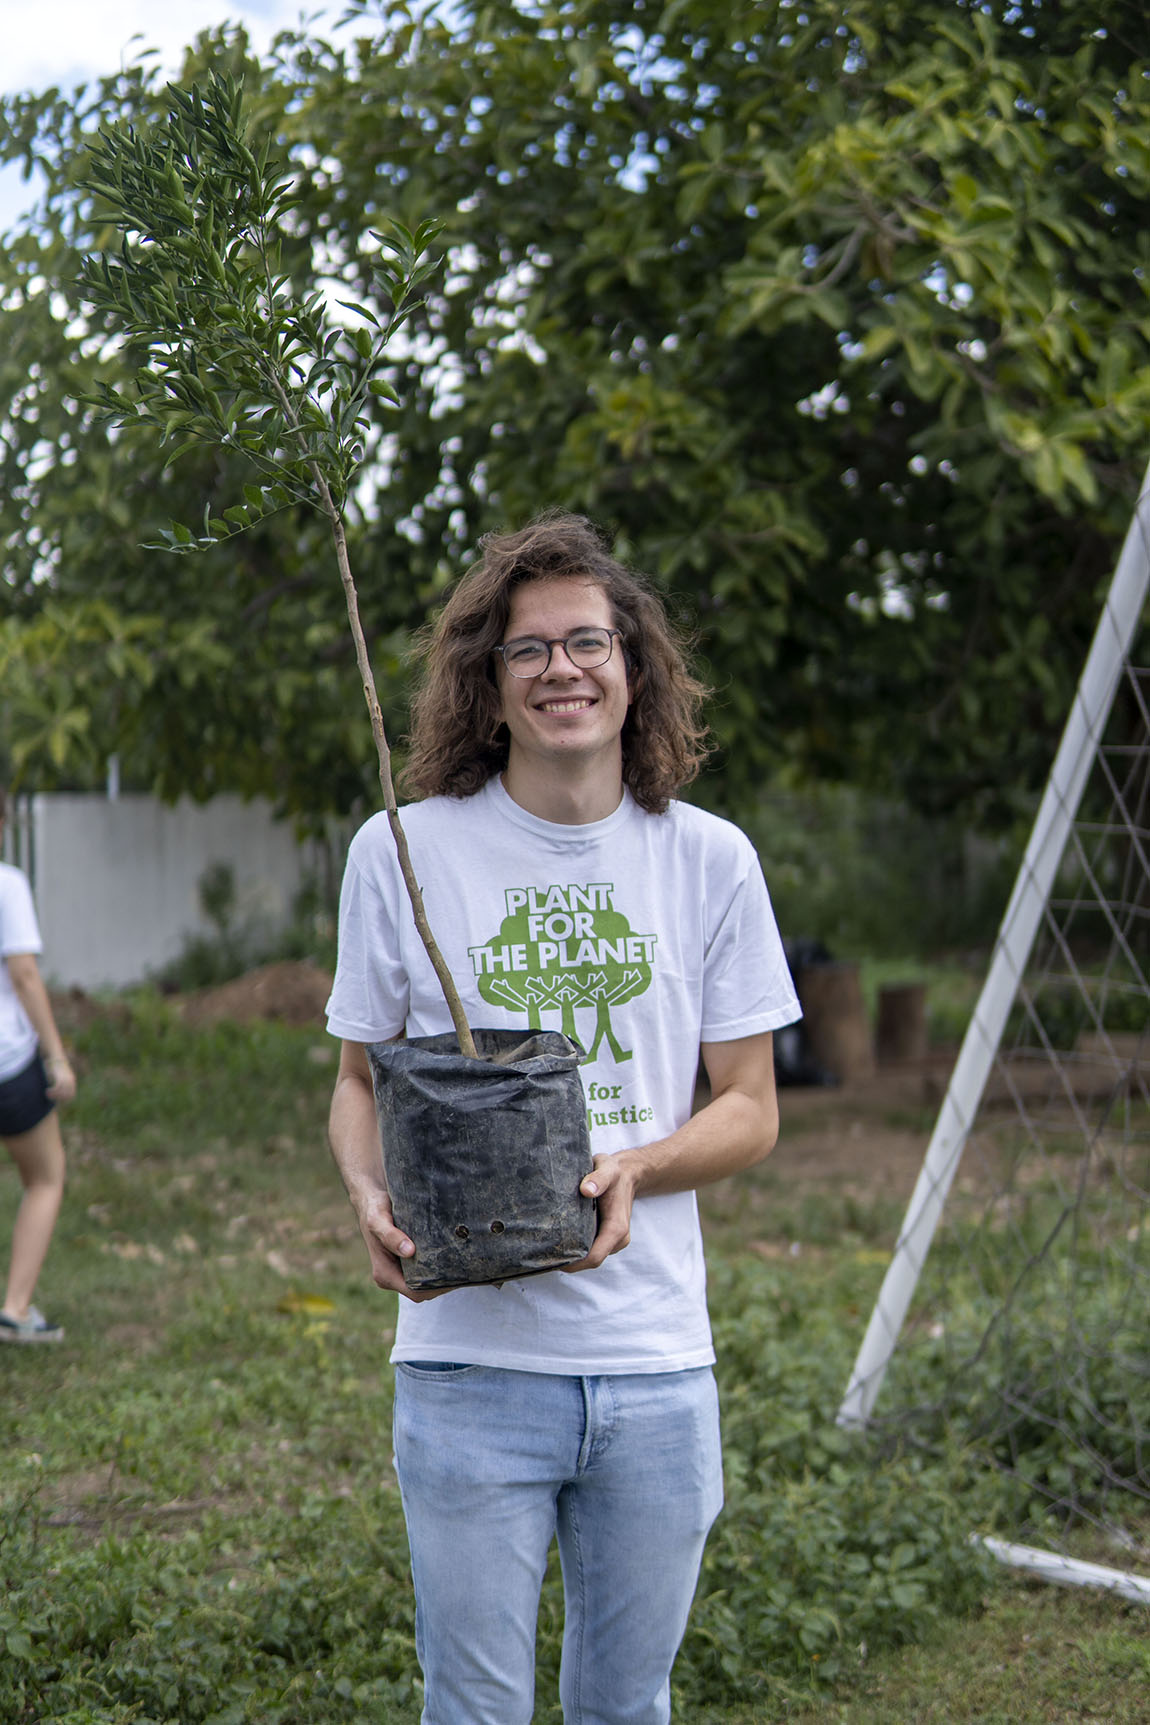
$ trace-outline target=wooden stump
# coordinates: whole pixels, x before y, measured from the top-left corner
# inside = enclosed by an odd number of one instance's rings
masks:
[[[879,1063],[925,1058],[928,1050],[925,983],[881,986],[878,995],[876,1049]]]
[[[874,1071],[874,1052],[870,1028],[863,1001],[857,965],[852,963],[821,963],[801,968],[796,979],[808,1039],[815,1059],[836,1079],[843,1082],[868,1076]]]

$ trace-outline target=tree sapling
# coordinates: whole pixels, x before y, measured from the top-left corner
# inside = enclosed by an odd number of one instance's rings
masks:
[[[170,447],[169,463],[194,443],[222,446],[246,455],[258,479],[219,517],[206,506],[198,530],[179,524],[163,531],[163,550],[188,553],[237,535],[274,510],[299,502],[319,510],[329,523],[377,755],[383,800],[418,930],[444,994],[462,1053],[476,1059],[475,1045],[455,983],[430,930],[397,807],[388,744],[350,566],[345,525],[346,497],[367,445],[370,397],[395,406],[399,399],[380,371],[389,345],[416,309],[418,288],[434,269],[435,224],[388,223],[371,235],[379,249],[370,266],[379,297],[375,304],[340,302],[357,321],[352,328],[332,319],[322,292],[300,299],[283,264],[283,240],[291,231],[295,176],[267,139],[257,150],[249,139],[242,82],[212,72],[203,86],[170,87],[167,122],[146,134],[131,127],[103,130],[93,149],[85,187],[109,207],[121,244],[86,259],[80,282],[96,311],[140,356],[132,393],[105,385],[89,401],[111,424],[152,426]]]

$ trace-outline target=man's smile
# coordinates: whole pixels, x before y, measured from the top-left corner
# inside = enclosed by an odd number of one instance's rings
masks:
[[[540,641],[551,653],[545,669],[530,677],[515,676],[501,656],[497,672],[503,722],[509,732],[506,789],[521,805],[561,823],[570,820],[572,787],[579,786],[580,820],[603,818],[619,805],[623,764],[621,738],[630,700],[627,662],[617,637],[618,623],[605,592],[592,581],[563,577],[525,581],[513,588],[504,632],[509,642]],[[569,643],[578,658],[584,656],[590,632],[605,635],[611,644],[606,658],[591,667],[579,666],[568,652]]]

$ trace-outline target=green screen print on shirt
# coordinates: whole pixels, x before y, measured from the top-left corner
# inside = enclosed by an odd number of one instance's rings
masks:
[[[560,1012],[562,1033],[577,1041],[576,1011],[595,1010],[594,1036],[586,1058],[592,1061],[605,1039],[617,1063],[632,1058],[632,1051],[621,1046],[612,1026],[611,1010],[643,993],[650,986],[656,936],[635,934],[624,916],[612,907],[613,886],[609,883],[506,889],[506,912],[497,935],[486,943],[468,948],[482,998],[491,1004],[527,1014],[527,1029],[543,1029],[543,1013]]]

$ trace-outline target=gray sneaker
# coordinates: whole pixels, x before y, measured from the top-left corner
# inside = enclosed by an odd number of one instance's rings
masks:
[[[63,1339],[64,1332],[63,1327],[52,1323],[34,1306],[30,1306],[26,1319],[18,1320],[0,1311],[0,1342],[27,1343],[57,1342]]]

